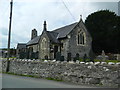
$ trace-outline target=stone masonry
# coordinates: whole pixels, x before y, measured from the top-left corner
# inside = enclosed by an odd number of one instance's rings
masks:
[[[10,70],[9,72],[11,73],[23,75],[29,75],[36,76],[40,78],[50,78],[58,80],[61,80],[66,82],[70,82],[78,84],[83,84],[96,85],[100,85],[110,87],[118,87],[119,84],[120,86],[119,80],[120,82],[120,68],[117,67],[120,67],[120,63],[110,63],[108,64],[104,62],[98,63],[100,62],[91,63],[93,62],[86,62],[88,63],[82,62],[78,62],[80,61],[74,62],[62,62],[53,60],[53,61],[32,60],[23,59],[25,60],[19,59],[11,59],[10,62]],[[2,63],[2,71],[5,72],[6,68],[6,59],[4,59]]]

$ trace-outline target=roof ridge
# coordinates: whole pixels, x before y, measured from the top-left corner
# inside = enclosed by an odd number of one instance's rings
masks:
[[[60,28],[54,30],[51,32],[55,32],[58,33],[58,38],[65,38],[67,34],[68,36],[69,32],[72,32],[70,31],[74,29],[73,28],[80,22],[76,22],[71,24],[70,24]]]
[[[76,22],[72,23],[68,25],[63,26],[59,28],[53,30],[53,31],[57,31],[59,29],[64,28],[70,26],[74,24],[77,24],[79,22]]]

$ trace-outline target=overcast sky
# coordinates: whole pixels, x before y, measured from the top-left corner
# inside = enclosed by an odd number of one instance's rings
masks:
[[[37,29],[38,33],[38,35],[40,35],[43,29],[43,21],[46,20],[47,22],[47,30],[49,30],[50,31],[63,26],[76,22],[78,22],[80,18],[80,15],[82,15],[83,21],[85,20],[88,15],[99,10],[110,9],[108,10],[115,12],[117,15],[118,13],[118,2],[119,0],[79,0],[12,0],[14,1],[13,6],[13,16],[12,23],[11,42],[11,48],[16,47],[17,43],[27,43],[31,38],[31,30],[35,28]],[[7,48],[7,45],[9,21],[10,3],[9,4],[10,0],[0,0],[0,40],[0,48]],[[71,14],[69,13],[70,10]],[[68,10],[69,8],[69,11]]]

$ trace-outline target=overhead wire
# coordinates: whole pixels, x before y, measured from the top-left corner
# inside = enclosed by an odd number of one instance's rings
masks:
[[[77,20],[75,18],[67,6],[63,0],[61,0],[66,9],[69,13],[71,16],[73,20]]]

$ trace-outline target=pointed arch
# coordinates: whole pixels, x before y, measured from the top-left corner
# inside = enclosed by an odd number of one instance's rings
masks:
[[[44,50],[47,48],[47,42],[46,38],[43,38],[41,44],[41,49]]]
[[[77,44],[80,45],[85,45],[86,43],[86,36],[85,31],[84,33],[81,29],[78,33],[77,38]]]

